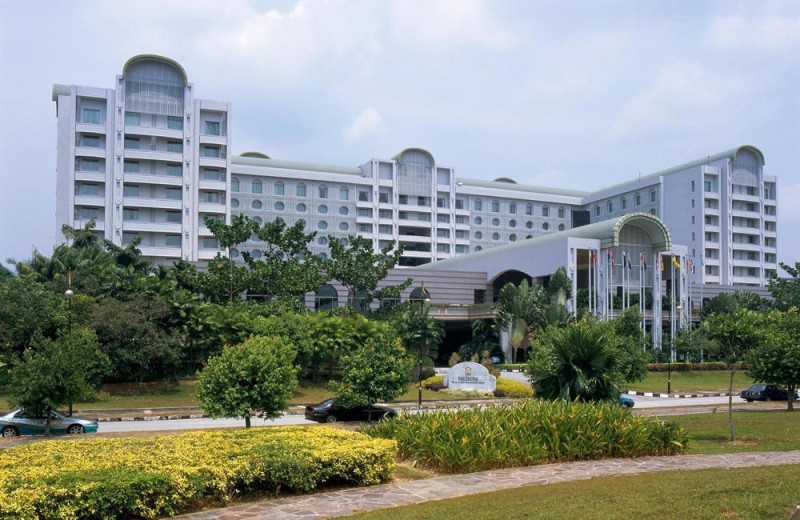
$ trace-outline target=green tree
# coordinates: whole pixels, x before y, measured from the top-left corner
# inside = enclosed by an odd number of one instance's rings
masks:
[[[339,239],[333,236],[328,237],[330,254],[331,258],[328,267],[329,278],[337,280],[348,289],[348,302],[350,306],[359,310],[365,314],[369,314],[369,306],[372,301],[384,298],[398,298],[401,291],[411,285],[413,279],[409,278],[402,283],[377,289],[379,283],[386,278],[389,270],[396,266],[402,255],[403,249],[401,245],[395,249],[395,241],[390,242],[378,252],[374,250],[372,240],[350,235],[346,244],[342,243]]]
[[[743,361],[748,354],[760,341],[760,317],[756,312],[742,308],[738,308],[731,314],[714,314],[708,317],[703,324],[709,338],[717,342],[720,349],[719,354],[729,373],[729,420],[731,436],[730,440],[735,441],[735,430],[733,420],[732,404],[733,396],[733,382],[735,373],[741,368]]]
[[[258,223],[242,214],[233,217],[229,225],[217,219],[206,217],[205,224],[218,240],[221,247],[226,248],[226,255],[217,254],[215,258],[208,263],[208,272],[198,274],[197,284],[209,302],[220,303],[226,300],[231,303],[234,298],[246,290],[248,286],[247,268],[235,266],[231,251],[234,247],[247,241],[258,227]]]
[[[567,300],[571,298],[572,294],[572,281],[569,276],[565,267],[559,267],[556,271],[550,278],[549,282],[546,289],[547,296],[552,300],[559,292],[563,293],[563,297]]]
[[[224,417],[244,418],[246,427],[251,427],[251,416],[255,414],[266,419],[277,419],[285,408],[297,385],[296,368],[294,364],[294,347],[283,339],[276,337],[253,337],[239,345],[226,347],[220,355],[211,358],[204,369],[198,375],[197,396],[204,413],[213,418]]]
[[[787,311],[774,311],[766,316],[763,329],[764,333],[763,339],[756,348],[751,351],[747,357],[749,367],[747,372],[755,381],[786,386],[789,392],[788,405],[788,410],[793,411],[795,393],[800,385],[800,314],[795,307]]]
[[[500,328],[509,332],[511,345],[513,350],[512,362],[516,362],[518,358],[517,353],[519,349],[527,350],[533,331],[543,326],[546,322],[547,296],[544,290],[538,285],[531,286],[527,280],[523,280],[518,286],[511,283],[506,284],[500,291],[497,306],[497,323]]]
[[[388,325],[383,325],[371,338],[353,351],[342,356],[342,380],[332,382],[331,387],[337,395],[337,400],[348,406],[370,405],[375,402],[392,400],[407,390],[410,379],[410,372],[413,361],[407,354],[400,341]],[[371,423],[371,411],[368,418]]]
[[[543,346],[543,352],[534,354],[526,367],[526,372],[531,379],[538,397],[551,400],[559,399],[585,401],[613,401],[618,399],[623,378],[621,370],[619,353],[613,344],[613,338],[609,338],[610,329],[592,321],[581,321],[563,329],[548,327],[537,342]]]
[[[413,354],[417,362],[417,368],[415,374],[415,381],[420,381],[422,362],[427,359],[435,360],[438,348],[444,338],[445,332],[441,323],[429,315],[430,305],[412,305],[396,315],[392,322],[401,340],[404,347],[409,354]]]
[[[71,332],[63,333],[56,341],[57,347],[69,362],[65,366],[66,370],[74,373],[66,379],[74,383],[67,388],[67,397],[68,415],[72,416],[72,406],[75,402],[88,400],[93,398],[104,379],[110,372],[111,366],[110,361],[101,349],[96,334],[91,328],[81,327]]]
[[[494,324],[491,320],[472,320],[471,325],[472,339],[467,343],[461,346],[458,351],[458,355],[461,360],[472,360],[476,355],[479,359],[483,352],[489,351],[491,356],[505,358],[499,345],[496,328]]]
[[[18,276],[0,279],[0,353],[20,353],[31,345],[34,337],[38,335],[51,338],[55,337],[58,329],[67,325],[64,297],[50,292],[31,275]]]
[[[800,308],[800,262],[795,262],[794,266],[782,262],[778,265],[790,276],[786,277],[779,277],[777,273],[772,273],[769,278],[768,286],[771,294],[775,300],[776,305],[783,310],[787,310],[793,307]]]
[[[767,302],[756,294],[751,292],[738,290],[731,293],[721,293],[714,297],[704,304],[700,312],[703,319],[714,314],[733,314],[736,310],[741,308],[759,312],[764,311],[767,307]]]

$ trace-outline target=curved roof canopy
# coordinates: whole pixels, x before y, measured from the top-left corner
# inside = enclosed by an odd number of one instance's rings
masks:
[[[499,177],[493,180],[493,182],[500,182],[513,184],[517,184],[517,182],[513,179],[509,177]]]
[[[403,150],[392,158],[398,162],[403,162],[402,159],[404,155],[408,152],[418,152],[424,154],[428,156],[432,164],[436,164],[433,155],[428,151],[424,149],[415,147],[411,147]]]
[[[150,62],[161,63],[167,65],[174,70],[180,77],[184,86],[188,84],[188,77],[182,66],[176,61],[166,57],[152,54],[142,54],[131,58],[124,64],[122,75],[127,78],[132,72],[135,76],[136,65],[146,62]],[[161,80],[165,78],[147,78],[150,79],[154,79]]]
[[[250,151],[242,153],[238,156],[243,157],[259,158],[264,159],[271,159],[271,157],[261,152],[253,151]]]

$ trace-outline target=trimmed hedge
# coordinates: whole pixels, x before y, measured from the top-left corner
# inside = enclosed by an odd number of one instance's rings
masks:
[[[677,362],[671,364],[671,371],[727,371],[726,363],[720,362],[688,363]],[[667,363],[651,363],[647,365],[648,371],[657,372],[666,372],[670,369],[670,365]],[[748,369],[747,365],[743,363],[742,369]]]
[[[423,388],[432,390],[437,391],[447,387],[444,386],[444,376],[440,375],[435,376],[422,380],[421,384]]]
[[[44,441],[3,450],[0,459],[0,518],[23,520],[55,519],[152,518],[174,515],[202,497],[213,496],[225,501],[240,493],[259,491],[277,492],[306,492],[324,484],[372,485],[388,479],[393,471],[397,447],[394,441],[374,439],[358,433],[326,428],[285,427],[279,428],[200,432],[161,437],[93,439],[66,441]]]
[[[523,383],[510,379],[500,377],[497,380],[496,389],[494,393],[496,397],[525,398],[533,397],[533,389],[529,386]]]
[[[685,430],[673,423],[663,422],[655,418],[633,415],[617,404],[527,400],[512,406],[452,411],[437,411],[425,414],[409,414],[375,425],[362,427],[360,431],[376,437],[397,440],[400,457],[416,461],[425,466],[450,473],[461,473],[555,462],[620,457],[680,454],[688,448],[688,437]]]

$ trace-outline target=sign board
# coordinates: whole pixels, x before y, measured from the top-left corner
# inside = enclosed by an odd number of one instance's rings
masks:
[[[451,389],[455,389],[469,391],[478,391],[488,392],[496,390],[496,377],[491,375],[486,367],[478,363],[472,362],[463,362],[457,364],[450,368],[444,380],[445,386]]]

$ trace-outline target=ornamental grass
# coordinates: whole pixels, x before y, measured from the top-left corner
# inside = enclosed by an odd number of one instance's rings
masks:
[[[636,416],[615,404],[531,400],[510,406],[404,415],[378,424],[364,427],[360,431],[375,437],[397,440],[400,458],[415,461],[427,468],[450,473],[463,473],[499,468],[524,466],[555,462],[621,457],[681,454],[688,448],[687,432],[679,426],[650,417]]]
[[[20,520],[49,519],[102,519],[155,518],[177,514],[201,498],[213,497],[225,502],[240,494],[258,492],[306,492],[325,484],[364,486],[379,483],[389,478],[394,468],[396,445],[394,441],[371,438],[362,434],[333,428],[279,428],[200,432],[145,438],[123,438],[44,441],[2,450],[0,461],[0,518]]]

